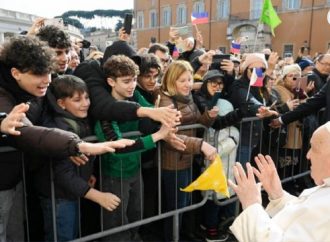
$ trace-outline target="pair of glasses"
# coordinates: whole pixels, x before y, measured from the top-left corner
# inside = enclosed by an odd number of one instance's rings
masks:
[[[301,77],[298,75],[290,74],[286,76],[289,78],[291,78],[295,81],[299,78]]]
[[[324,62],[319,61],[319,63],[325,66],[330,67],[330,63]]]
[[[261,69],[264,74],[266,70],[266,68],[262,68],[254,67],[257,69]],[[249,72],[253,72],[253,69],[255,68],[247,68],[251,71]]]
[[[212,87],[217,87],[223,85],[223,82],[213,82],[211,81],[210,83]]]

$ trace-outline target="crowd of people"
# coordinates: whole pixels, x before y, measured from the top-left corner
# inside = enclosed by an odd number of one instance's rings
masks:
[[[327,241],[326,218],[321,216],[326,211],[325,204],[329,165],[326,146],[330,141],[329,122],[317,129],[323,123],[330,120],[327,95],[329,87],[327,80],[330,73],[330,54],[320,54],[314,57],[300,51],[296,59],[290,57],[280,58],[277,53],[265,48],[262,53],[247,53],[227,55],[218,50],[204,50],[202,34],[196,29],[196,38],[182,39],[177,31],[171,27],[167,43],[153,43],[136,51],[128,42],[130,36],[121,28],[117,40],[102,53],[94,46],[90,46],[90,54],[85,59],[82,50],[86,42],[73,42],[65,31],[55,26],[43,26],[43,19],[38,19],[27,35],[14,37],[6,41],[0,48],[0,98],[1,146],[13,146],[20,152],[0,152],[0,240],[26,241],[23,214],[11,222],[13,206],[16,202],[20,211],[24,210],[21,193],[23,174],[26,178],[27,210],[40,212],[41,217],[29,225],[37,231],[31,234],[32,240],[67,241],[78,238],[80,224],[91,224],[85,213],[93,206],[84,203],[82,197],[102,206],[102,228],[106,230],[157,215],[159,202],[163,213],[188,206],[195,198],[180,190],[201,173],[205,160],[212,162],[218,153],[222,157],[231,188],[230,195],[236,193],[242,204],[243,211],[230,228],[238,241],[299,241],[295,231],[301,231],[300,237],[309,241]],[[187,223],[202,231],[202,239],[209,241],[229,241],[229,231],[219,229],[220,218],[235,219],[234,205],[225,206],[226,212],[209,199],[202,208],[203,216]],[[318,186],[308,194],[304,192],[298,200],[283,192],[277,172],[282,176],[287,167],[309,164],[310,159],[312,163],[312,177]],[[143,241],[142,228],[136,228],[103,237],[103,241]],[[208,128],[208,132],[219,132],[216,144],[204,140],[204,131],[193,129],[178,129],[180,125],[201,124]],[[159,240],[173,241],[173,218],[166,218],[159,232]],[[268,216],[262,207],[259,185],[255,182],[254,173],[269,195]],[[309,213],[304,213],[307,220],[297,219],[305,201],[311,201],[306,206],[314,209]],[[320,221],[313,230],[307,229],[306,221],[316,218]],[[123,133],[139,130],[142,136],[123,138]],[[180,214],[178,226],[180,232],[185,231],[184,215]],[[99,142],[87,142],[82,139],[94,134]],[[257,73],[261,73],[262,85],[254,85]],[[157,163],[157,144],[161,144],[159,155],[161,162]],[[255,117],[254,122],[241,122],[243,118]],[[285,203],[294,199],[292,208],[283,207]],[[269,156],[262,156],[260,152],[272,154],[275,164]],[[249,161],[254,161],[258,169],[251,167]],[[317,112],[324,107],[325,111],[320,117]],[[55,206],[56,225],[52,224]],[[309,141],[311,137],[311,148],[307,154]],[[322,195],[322,201],[313,201]],[[320,206],[321,213],[316,211],[316,206]],[[157,196],[161,187],[161,200]],[[181,46],[179,55],[176,46]]]

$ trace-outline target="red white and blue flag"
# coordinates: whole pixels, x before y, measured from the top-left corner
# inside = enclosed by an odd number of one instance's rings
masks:
[[[179,57],[179,53],[176,47],[175,45],[172,53],[172,57],[175,58]]]
[[[253,68],[253,70],[250,80],[250,86],[258,87],[262,87],[263,85],[263,81],[264,77],[262,68]]]
[[[231,45],[230,53],[235,54],[239,54],[240,52],[240,47],[241,47],[240,43],[237,43],[233,41],[232,40]]]
[[[203,24],[208,23],[209,19],[208,18],[208,12],[193,12],[191,16],[191,20],[192,24]]]

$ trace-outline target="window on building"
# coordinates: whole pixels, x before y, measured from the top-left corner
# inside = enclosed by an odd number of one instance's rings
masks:
[[[251,9],[250,18],[253,19],[259,19],[262,11],[263,4],[263,0],[252,0],[251,3],[252,3],[251,5]]]
[[[283,3],[283,8],[289,10],[296,10],[300,8],[300,0],[284,0]]]
[[[181,25],[186,24],[187,20],[187,9],[185,4],[179,4],[177,8],[177,18],[176,20],[177,24]]]
[[[171,8],[169,7],[165,7],[163,10],[163,26],[170,26],[171,24]]]
[[[217,3],[217,11],[218,19],[227,19],[229,16],[229,12],[230,8],[229,3],[230,5],[229,0],[218,0]]]
[[[137,14],[137,28],[139,29],[143,29],[144,27],[144,16],[143,11],[139,11]]]
[[[293,55],[293,44],[287,44],[283,46],[285,47],[284,48],[283,57],[288,57]]]
[[[151,10],[150,13],[150,27],[152,28],[157,27],[157,15],[156,10]]]
[[[204,1],[200,0],[198,1],[196,1],[193,6],[193,12],[197,12],[198,13],[206,11],[204,9]]]

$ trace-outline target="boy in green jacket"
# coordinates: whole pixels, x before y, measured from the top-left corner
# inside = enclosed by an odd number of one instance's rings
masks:
[[[158,125],[147,119],[140,119],[133,121],[126,122],[106,121],[99,121],[96,123],[95,130],[97,136],[100,141],[105,140],[116,140],[121,138],[123,133],[134,131],[138,131],[151,134],[137,138],[135,144],[129,148],[121,150],[120,153],[112,154],[107,154],[102,157],[103,179],[103,191],[112,193],[118,196],[122,201],[117,210],[110,213],[104,212],[104,229],[116,227],[142,219],[142,205],[143,183],[140,174],[140,157],[142,152],[156,147],[156,142],[165,138],[174,130],[163,125],[159,130]],[[117,100],[123,100],[134,101],[138,103],[142,106],[147,106],[148,102],[135,89],[137,84],[138,66],[129,58],[122,55],[113,56],[106,61],[103,68],[105,74],[107,78],[107,82],[111,89],[110,95]],[[136,229],[129,230],[129,233],[123,232],[111,235],[105,240],[116,241],[139,241],[140,239]]]

